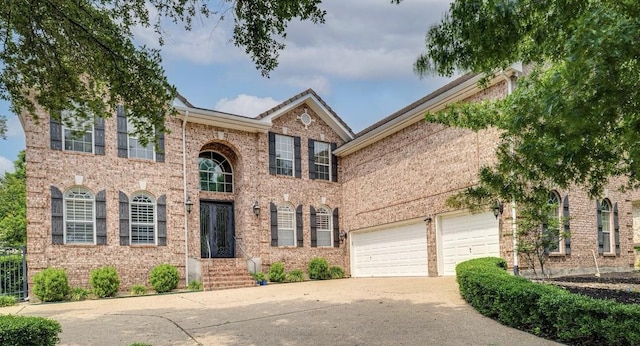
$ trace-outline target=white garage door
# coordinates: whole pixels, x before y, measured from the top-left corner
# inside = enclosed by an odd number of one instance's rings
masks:
[[[427,251],[426,228],[424,223],[409,225],[380,230],[350,234],[352,246],[351,250],[352,276],[357,277],[379,277],[402,276],[428,276],[427,261]]]
[[[459,263],[469,259],[490,256],[499,256],[499,233],[498,222],[492,212],[458,216],[442,217],[441,224],[443,264],[444,264],[443,275],[455,275],[455,266]]]

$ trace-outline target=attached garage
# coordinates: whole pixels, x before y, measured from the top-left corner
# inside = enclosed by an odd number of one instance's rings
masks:
[[[412,224],[367,231],[350,233],[351,243],[351,254],[352,276],[357,277],[381,277],[404,276],[428,276],[427,261],[427,249],[426,226],[424,222],[412,223]]]
[[[492,212],[485,212],[485,213],[448,216],[443,216],[440,218],[441,250],[439,272],[446,276],[455,275],[455,268],[458,263],[474,258],[493,256],[499,257],[499,224]]]

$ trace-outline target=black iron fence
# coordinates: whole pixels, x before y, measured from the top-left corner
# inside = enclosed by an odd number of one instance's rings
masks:
[[[24,300],[28,297],[26,255],[26,246],[20,247],[4,247],[0,248],[0,296],[8,295],[9,296],[13,296],[20,300]]]

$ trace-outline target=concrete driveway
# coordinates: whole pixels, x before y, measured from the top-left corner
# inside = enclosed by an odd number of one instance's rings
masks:
[[[137,341],[155,345],[550,345],[555,343],[504,326],[477,313],[460,298],[455,278],[373,278],[368,279],[348,279],[285,284],[279,284],[221,291],[170,294],[164,295],[96,300],[82,302],[22,305],[0,309],[0,313],[47,317],[58,321],[62,324],[61,345],[128,345]]]

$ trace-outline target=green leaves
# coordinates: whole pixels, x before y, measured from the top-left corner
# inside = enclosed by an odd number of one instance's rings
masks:
[[[0,178],[0,246],[13,246],[24,245],[26,242],[26,187],[25,154],[22,150],[14,163],[15,173],[5,172],[4,176]]]

